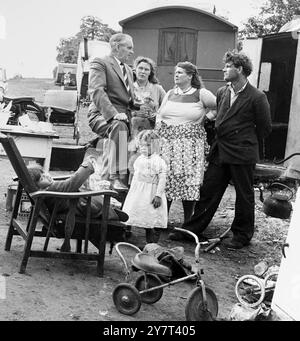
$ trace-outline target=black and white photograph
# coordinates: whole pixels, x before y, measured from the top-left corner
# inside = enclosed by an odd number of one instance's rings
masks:
[[[97,335],[137,338],[145,336],[201,336],[201,322],[275,321],[300,321],[300,252],[298,247],[300,210],[300,0],[151,0],[25,0],[0,0],[0,322],[21,321],[99,322]]]

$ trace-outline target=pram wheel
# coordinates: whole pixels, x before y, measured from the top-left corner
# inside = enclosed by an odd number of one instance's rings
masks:
[[[140,291],[152,288],[158,286],[162,284],[160,280],[156,275],[150,274],[144,274],[137,278],[137,279],[135,283],[135,287],[136,287],[138,291]],[[140,294],[141,299],[143,303],[150,304],[152,304],[158,301],[159,301],[163,294],[163,288],[158,289]]]
[[[252,308],[257,307],[263,302],[265,295],[265,286],[263,280],[258,277],[254,275],[243,275],[237,282],[235,288],[235,293],[240,303],[244,305]]]
[[[123,314],[128,315],[132,315],[139,311],[141,304],[141,298],[139,293],[137,289],[133,286],[129,284],[123,283],[119,284],[113,291],[113,300],[117,310]]]
[[[214,320],[217,316],[218,312],[218,303],[217,298],[214,292],[209,288],[205,287],[207,307],[205,308],[204,300],[203,298],[202,287],[196,287],[191,293],[188,298],[185,310],[186,321],[210,321]]]

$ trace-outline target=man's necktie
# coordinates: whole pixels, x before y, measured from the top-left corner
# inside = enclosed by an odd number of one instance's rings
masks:
[[[120,64],[123,72],[124,81],[128,92],[130,96],[130,89],[128,77],[126,69],[124,63],[121,62]]]

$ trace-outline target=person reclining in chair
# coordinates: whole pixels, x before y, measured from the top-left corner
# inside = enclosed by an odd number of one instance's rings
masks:
[[[63,180],[54,180],[51,175],[45,172],[40,164],[29,165],[27,168],[32,179],[39,189],[42,190],[57,192],[74,192],[83,191],[82,185],[88,180],[89,176],[95,172],[93,162],[96,162],[95,158],[89,155],[80,166],[77,171],[68,178]],[[91,197],[91,218],[98,218],[102,215],[103,200],[103,196],[100,195]],[[123,222],[128,220],[128,215],[120,209],[111,207],[109,209],[108,220],[113,221],[119,221]],[[87,212],[87,198],[80,198],[77,203],[76,210],[76,215],[85,216]],[[58,212],[59,213],[67,212],[69,209],[69,200],[62,200]],[[55,204],[56,198],[48,198],[46,201],[46,205],[50,212],[53,210]],[[94,245],[95,234],[90,239]],[[111,222],[112,226],[113,222]]]

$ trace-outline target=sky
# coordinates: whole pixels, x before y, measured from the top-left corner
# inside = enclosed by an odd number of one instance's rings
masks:
[[[230,22],[240,27],[246,21],[249,16],[257,14],[264,0],[215,0],[209,1],[181,0],[0,0],[0,67],[6,69],[8,78],[20,73],[23,77],[52,78],[52,71],[56,65],[57,48],[60,38],[65,38],[73,36],[79,31],[80,19],[86,15],[93,15],[101,19],[104,24],[108,24],[111,28],[121,31],[120,21],[148,9],[165,5],[179,4],[192,6],[198,4],[205,10],[211,11],[215,5],[217,14],[226,16]]]

